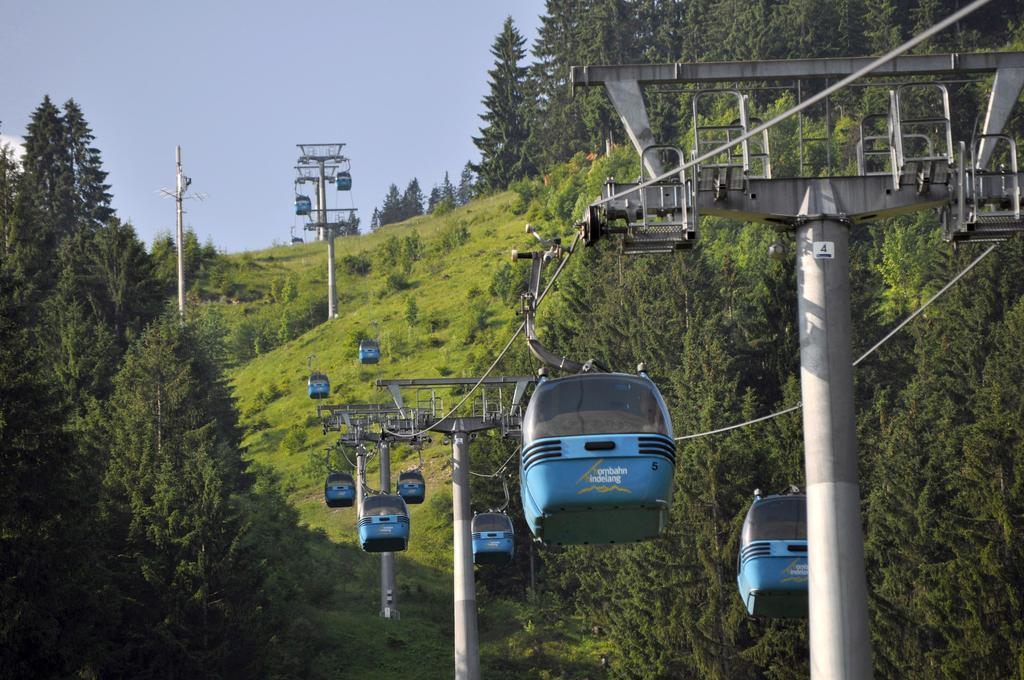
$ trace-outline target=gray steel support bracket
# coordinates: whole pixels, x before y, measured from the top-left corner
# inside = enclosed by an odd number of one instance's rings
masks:
[[[644,149],[656,143],[649,121],[639,82],[635,80],[621,79],[609,79],[604,83],[609,96],[638,154],[643,154]],[[647,170],[651,176],[661,175],[664,170],[659,160],[651,155],[643,160]]]
[[[982,130],[982,134],[994,134],[1001,133],[1009,119],[1013,108],[1024,88],[1024,66],[1013,68],[999,68],[996,73]],[[995,140],[990,138],[982,138],[978,162],[978,168],[986,168],[995,146]]]

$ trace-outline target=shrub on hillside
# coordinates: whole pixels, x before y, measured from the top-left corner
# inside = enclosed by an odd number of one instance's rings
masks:
[[[281,441],[281,449],[290,454],[294,454],[298,453],[306,448],[307,436],[305,428],[300,424],[293,424],[288,429]]]
[[[529,274],[530,270],[528,266],[517,266],[506,262],[500,267],[494,270],[489,289],[490,294],[499,298],[507,305],[513,305],[527,289]]]
[[[397,292],[408,289],[412,285],[405,273],[395,271],[389,274],[386,280],[386,287],[388,292]]]
[[[370,259],[361,255],[347,255],[342,260],[342,266],[344,271],[350,275],[361,276],[365,276],[369,274],[372,267]]]
[[[449,251],[454,249],[468,241],[470,234],[468,229],[465,223],[460,221],[445,228],[440,233],[439,243],[442,251]]]
[[[402,255],[403,246],[400,240],[392,234],[384,243],[381,249],[381,260],[384,265],[388,267],[395,266],[399,261]]]

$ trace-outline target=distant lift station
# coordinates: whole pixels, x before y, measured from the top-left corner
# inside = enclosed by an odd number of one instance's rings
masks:
[[[522,502],[526,519],[533,533],[546,543],[563,544],[623,543],[656,537],[665,530],[672,494],[672,481],[675,464],[675,445],[668,411],[659,390],[644,372],[638,376],[616,373],[588,373],[556,379],[543,379],[538,384],[523,416],[520,473]]]
[[[738,561],[738,583],[740,595],[749,613],[755,616],[801,618],[808,616],[807,519],[805,494],[763,496],[757,494],[744,522]]]
[[[355,483],[351,474],[340,472],[330,472],[326,478],[324,494],[326,506],[334,508],[341,507],[352,507],[355,501],[356,491]]]
[[[514,553],[514,528],[510,517],[503,512],[486,512],[477,514],[473,518],[471,526],[473,560],[476,565],[508,564],[512,561]]]
[[[400,495],[382,494],[365,498],[362,503],[362,510],[358,522],[358,530],[361,547],[364,551],[373,553],[402,551],[406,549],[410,533],[410,521],[406,504]]]

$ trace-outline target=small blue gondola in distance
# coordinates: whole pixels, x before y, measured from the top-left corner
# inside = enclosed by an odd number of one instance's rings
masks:
[[[339,472],[330,472],[327,477],[325,483],[324,495],[326,505],[333,508],[340,507],[350,507],[354,505],[356,492],[354,480],[351,474]]]
[[[362,340],[359,346],[359,355],[360,363],[365,364],[377,364],[380,360],[380,352],[379,343],[375,340]]]
[[[347,191],[352,189],[352,181],[351,174],[347,171],[343,171],[336,174],[336,189],[340,191]]]
[[[411,470],[400,473],[397,488],[398,494],[409,504],[419,504],[423,502],[425,498],[425,480],[421,472],[417,470]]]
[[[504,513],[494,512],[476,514],[472,520],[471,531],[474,563],[479,565],[502,564],[507,564],[512,561],[514,554],[514,530],[511,519]]]
[[[783,618],[802,618],[808,615],[808,578],[806,512],[806,496],[799,492],[784,495],[756,496],[744,522],[738,559],[737,580],[740,595],[749,614],[756,616]]]
[[[410,522],[407,507],[404,500],[398,495],[384,494],[364,498],[362,505],[362,511],[357,523],[360,542],[362,549],[367,552],[398,552],[406,549],[410,533]]]
[[[296,195],[294,206],[296,215],[303,216],[309,215],[311,212],[311,201],[309,197],[304,195]]]
[[[327,376],[324,373],[314,372],[309,377],[307,382],[309,399],[323,399],[330,397],[330,384]]]
[[[655,384],[644,372],[637,376],[619,373],[590,373],[539,382],[523,417],[523,442],[520,463],[521,494],[525,517],[533,534],[548,544],[590,544],[631,542],[656,537],[664,531],[671,502],[675,449],[668,409]]]

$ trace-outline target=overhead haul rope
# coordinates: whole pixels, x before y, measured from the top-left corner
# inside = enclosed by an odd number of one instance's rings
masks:
[[[504,461],[504,463],[491,474],[487,474],[477,473],[470,470],[470,474],[483,478],[493,478],[498,476],[505,470],[509,463],[519,452],[521,447],[516,447],[512,454]]]
[[[956,283],[983,259],[996,249],[998,243],[990,246],[961,271],[936,293],[874,345],[851,363],[856,367],[926,309],[930,305],[949,290]],[[797,404],[771,414],[736,424],[709,431],[676,437],[675,441],[689,440],[726,432],[743,427],[761,422],[801,409],[802,401]]]
[[[428,427],[411,434],[407,435],[390,431],[382,426],[382,431],[397,438],[404,439],[412,439],[428,432],[455,413],[475,392],[509,350],[516,339],[525,327],[525,320],[516,329],[502,350],[466,395],[445,415]],[[548,293],[574,252],[581,238],[581,233],[577,232],[572,244],[567,252],[567,256],[559,264],[544,290],[539,296],[537,300],[538,305]]]
[[[597,201],[594,205],[602,205],[635,193],[644,188],[673,177],[744,142],[826,98],[830,95],[880,67],[983,6],[992,0],[976,0],[858,70],[801,103],[781,113],[764,123],[717,148],[713,149],[686,162],[673,169],[651,178],[630,188]]]

